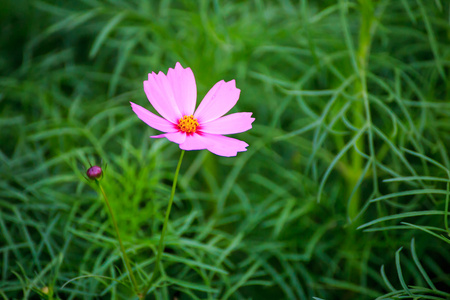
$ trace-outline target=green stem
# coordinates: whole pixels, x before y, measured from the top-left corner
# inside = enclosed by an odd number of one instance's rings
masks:
[[[365,123],[371,125],[370,115],[368,105],[368,99],[366,77],[366,71],[368,63],[374,20],[373,9],[371,0],[360,0],[361,14],[361,24],[359,34],[359,42],[358,49],[356,54],[358,71],[360,80],[356,86],[356,92],[360,97],[361,101],[355,102],[355,117],[354,124],[358,127],[362,127]],[[363,170],[363,158],[355,151],[351,151],[352,167],[354,176],[348,177],[349,185],[349,191],[352,191],[353,189],[358,183],[359,178]],[[358,188],[353,194],[349,200],[348,211],[348,216],[350,220],[353,220],[358,214],[360,208],[361,192],[361,188]],[[365,143],[363,138],[360,138],[356,143],[356,145],[361,152],[365,152]],[[371,130],[369,127],[369,135],[371,135]],[[371,136],[369,136],[369,141],[371,142]]]
[[[95,180],[100,189],[102,193],[109,211],[114,228],[116,232],[117,237],[126,267],[128,271],[133,287],[134,290],[137,295],[139,295],[138,290],[139,292],[139,290],[136,279],[135,278],[124,247],[119,233],[119,229],[117,223],[105,192],[99,181]]]
[[[172,187],[171,194],[164,221],[163,227],[160,238],[158,248],[157,255],[155,263],[154,271],[150,280],[146,287],[140,295],[140,299],[145,299],[146,294],[150,289],[159,273],[160,265],[161,260],[164,249],[164,239],[168,223],[170,213],[173,202],[178,177],[181,165],[185,150],[182,150],[178,163],[175,174]]]
[[[449,182],[447,182],[446,198],[445,203],[445,211],[444,220],[445,228],[448,234],[450,235],[450,232],[448,222],[449,207],[450,197],[450,181]],[[450,174],[448,171],[448,175],[449,179],[450,180]]]

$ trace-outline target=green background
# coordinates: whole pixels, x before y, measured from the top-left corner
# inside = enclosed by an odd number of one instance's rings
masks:
[[[450,297],[448,212],[450,167],[448,148],[450,141],[450,44],[449,3],[443,0],[277,1],[160,1],[128,0],[43,1],[5,0],[0,13],[0,296],[4,299],[133,299],[128,279],[102,197],[82,176],[90,163],[108,165],[102,183],[114,209],[138,282],[143,284],[151,273],[164,215],[180,150],[176,144],[148,137],[158,133],[140,121],[130,109],[129,100],[150,109],[142,85],[149,72],[166,72],[178,62],[194,71],[200,100],[217,81],[235,79],[241,93],[239,102],[231,112],[250,111],[256,119],[250,131],[232,136],[249,143],[248,151],[233,158],[218,157],[206,151],[190,151],[185,154],[169,226],[159,287],[148,294],[147,299],[418,299],[445,299]]]

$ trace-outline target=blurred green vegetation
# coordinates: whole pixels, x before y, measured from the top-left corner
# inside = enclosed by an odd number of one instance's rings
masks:
[[[0,294],[3,299],[132,299],[128,279],[101,196],[83,178],[84,168],[92,164],[108,163],[104,185],[114,209],[140,284],[149,279],[179,151],[174,143],[148,138],[156,132],[140,121],[129,108],[129,100],[149,108],[142,86],[148,72],[166,71],[178,61],[194,70],[200,98],[218,81],[235,79],[242,96],[233,111],[251,111],[256,119],[252,130],[235,136],[249,143],[248,151],[233,158],[218,157],[206,151],[186,152],[163,257],[164,265],[158,289],[149,291],[148,299],[450,299],[448,210],[450,177],[448,149],[450,142],[450,83],[448,79],[450,60],[450,5],[445,1],[406,0],[314,1],[301,0],[199,1],[94,0],[60,1],[3,0],[0,15]]]

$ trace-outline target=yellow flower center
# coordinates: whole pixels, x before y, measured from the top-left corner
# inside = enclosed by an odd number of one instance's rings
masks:
[[[189,134],[190,133],[194,133],[199,125],[198,121],[197,120],[193,115],[187,116],[185,115],[184,117],[179,119],[178,123],[178,127],[180,130]]]

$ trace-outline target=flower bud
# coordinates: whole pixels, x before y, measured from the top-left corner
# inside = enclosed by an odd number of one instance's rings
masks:
[[[102,176],[102,168],[98,166],[92,166],[87,170],[87,174],[86,172],[88,178],[93,180],[98,179],[100,179]]]

